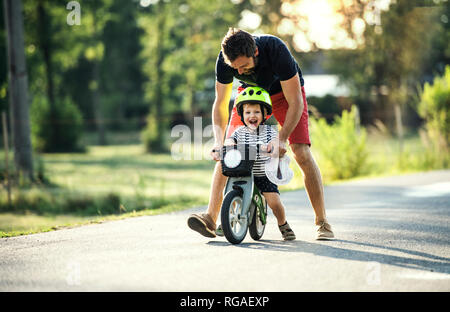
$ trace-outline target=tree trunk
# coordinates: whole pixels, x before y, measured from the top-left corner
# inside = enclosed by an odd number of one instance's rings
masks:
[[[53,73],[52,58],[52,47],[50,27],[50,17],[46,12],[44,6],[43,0],[40,0],[37,9],[38,13],[39,35],[39,45],[42,52],[43,57],[46,76],[47,84],[47,97],[49,102],[50,110],[50,115],[49,126],[53,130],[51,131],[50,146],[54,146],[54,144],[58,144],[60,141],[59,137],[61,133],[58,122],[57,118],[55,98],[54,93]]]
[[[399,143],[399,152],[402,153],[403,151],[404,135],[402,118],[402,114],[401,107],[399,103],[395,103],[397,104],[394,104],[394,110],[395,118],[396,130]]]
[[[107,145],[106,135],[106,131],[105,126],[101,104],[100,79],[100,59],[97,54],[93,66],[93,80],[96,82],[93,91],[93,95],[92,100],[94,116],[96,123],[97,130],[98,136],[98,145]],[[98,27],[96,19],[97,6],[95,5],[93,9],[93,13],[94,17],[93,21],[94,45],[99,41]]]
[[[6,25],[7,35],[8,63],[10,102],[12,118],[11,120],[15,166],[20,175],[32,181],[34,180],[33,170],[32,151],[30,132],[29,107],[28,96],[28,85],[25,56],[24,47],[23,28],[22,5],[21,0],[4,0],[5,21]]]
[[[162,67],[165,57],[164,37],[165,33],[165,26],[166,20],[165,15],[164,8],[161,8],[160,15],[158,18],[158,22],[156,31],[156,35],[158,39],[158,43],[156,51],[157,58],[156,62],[156,66],[155,70],[157,79],[159,79],[160,84],[155,84],[155,108],[156,116],[155,120],[157,123],[157,131],[156,140],[153,144],[156,151],[160,152],[164,151],[164,141],[163,137],[164,133],[164,126],[165,122],[164,113],[163,106],[164,108],[163,91],[161,85],[159,85],[163,83],[164,75],[164,71]]]
[[[105,125],[102,112],[101,105],[99,86],[100,81],[99,66],[99,61],[95,59],[93,66],[93,75],[94,81],[97,81],[96,85],[93,90],[93,99],[92,97],[93,104],[93,108],[94,116],[96,123],[98,138],[98,145],[107,145]]]

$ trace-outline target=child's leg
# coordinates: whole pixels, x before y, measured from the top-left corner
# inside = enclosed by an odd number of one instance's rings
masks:
[[[286,220],[285,213],[285,208],[281,201],[279,194],[275,192],[266,192],[262,193],[266,200],[269,206],[272,210],[274,214],[277,219],[278,226],[284,240],[295,240],[296,237]]]
[[[280,196],[278,193],[274,192],[264,192],[262,194],[266,200],[268,205],[272,210],[277,220],[278,225],[284,225],[286,222],[285,210],[284,206],[281,201]]]
[[[268,205],[272,210],[274,214],[277,219],[278,226],[284,240],[292,240],[296,239],[296,237],[286,220],[285,212],[285,208],[281,201],[278,189],[276,185],[269,181],[267,177],[254,177],[254,181],[256,185],[261,192],[265,199]]]

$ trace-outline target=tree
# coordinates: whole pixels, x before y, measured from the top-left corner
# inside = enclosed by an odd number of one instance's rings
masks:
[[[395,129],[400,139],[403,137],[403,126],[406,111],[410,115],[414,113],[414,109],[406,104],[414,102],[417,95],[417,85],[422,83],[424,74],[435,61],[431,58],[432,54],[432,40],[439,32],[439,16],[441,11],[440,7],[432,4],[427,6],[428,1],[416,1],[399,0],[390,5],[387,10],[379,12],[379,19],[375,22],[367,21],[368,3],[353,1],[344,13],[348,33],[352,34],[352,20],[364,21],[364,30],[360,43],[356,49],[335,51],[331,56],[328,63],[328,69],[339,75],[340,79],[352,88],[356,101],[361,106],[361,111],[368,115],[367,122],[378,119],[383,121]]]
[[[166,77],[163,68],[163,64],[169,52],[169,45],[171,42],[167,35],[169,28],[168,23],[174,18],[172,13],[174,6],[174,1],[163,1],[154,4],[150,8],[153,19],[146,19],[144,28],[151,33],[151,58],[148,59],[151,64],[151,68],[150,79],[151,83],[150,88],[152,107],[150,107],[150,113],[153,117],[147,119],[147,129],[143,133],[145,144],[147,151],[156,152],[166,152],[164,136],[164,131],[166,123],[166,118],[164,110],[164,92],[163,88]]]
[[[7,36],[5,28],[5,23],[4,18],[5,16],[3,2],[0,6],[0,72],[4,73],[8,73],[7,56]],[[8,111],[9,113],[8,106],[8,76],[9,75],[5,74],[0,76],[0,111]]]
[[[104,118],[104,109],[101,101],[102,91],[100,83],[100,65],[104,52],[104,46],[100,39],[103,28],[109,17],[106,13],[108,6],[98,1],[90,2],[89,19],[91,24],[90,31],[90,47],[91,55],[90,57],[93,63],[92,80],[89,87],[92,93],[92,103],[96,126],[97,126],[98,140],[98,145],[106,145],[107,142],[106,137],[106,130]]]
[[[24,1],[25,39],[27,62],[29,71],[31,114],[31,131],[33,147],[41,152],[63,152],[80,151],[78,139],[82,136],[80,115],[77,108],[61,90],[65,90],[66,85],[60,81],[62,74],[68,67],[67,61],[74,53],[67,47],[74,48],[68,44],[70,38],[67,34],[72,28],[66,20],[67,11],[64,5],[56,6],[48,1],[41,0],[37,1]],[[62,53],[66,54],[66,58],[61,57]]]
[[[13,135],[14,157],[15,162],[18,173],[31,181],[34,181],[32,150],[30,135],[29,106],[28,99],[28,82],[24,48],[23,22],[22,13],[22,4],[21,0],[4,0],[4,7],[8,44],[8,56],[10,101],[12,118],[11,122]]]
[[[104,53],[100,68],[101,75],[102,97],[102,102],[105,117],[112,121],[108,123],[108,129],[115,130],[124,130],[135,129],[141,125],[143,118],[148,112],[148,105],[144,99],[144,91],[143,86],[146,78],[143,72],[143,60],[140,55],[143,48],[140,40],[144,32],[139,26],[137,21],[139,4],[128,0],[115,0],[109,9],[110,17],[104,27],[101,39],[104,45]]]
[[[443,72],[443,66],[448,60],[448,31],[446,37],[443,28],[448,28],[448,1],[410,0],[385,1],[371,0],[327,1],[328,9],[311,11],[318,6],[317,2],[304,0],[285,0],[281,6],[281,12],[284,16],[280,21],[277,29],[287,38],[296,49],[311,51],[327,50],[326,70],[339,76],[340,80],[352,89],[353,98],[360,108],[364,122],[369,123],[379,119],[395,130],[401,139],[403,131],[403,123],[411,123],[419,121],[412,105],[408,104],[417,101],[417,85],[424,83],[424,78],[433,76],[434,71]],[[323,17],[327,12],[329,13],[324,21],[330,34],[315,32],[323,26],[318,24],[311,15]],[[323,43],[324,36],[329,34],[327,42]]]
[[[212,1],[207,4],[193,0],[183,1],[177,0],[163,1],[149,1],[149,6],[143,8],[140,20],[140,25],[145,31],[143,38],[144,47],[143,56],[145,63],[145,71],[149,79],[146,85],[146,98],[150,105],[149,121],[143,135],[145,143],[149,151],[159,151],[166,150],[164,136],[172,116],[183,115],[185,120],[194,115],[203,111],[210,113],[214,95],[214,70],[215,60],[220,49],[220,43],[228,28],[235,25],[239,19],[239,12],[231,1]]]

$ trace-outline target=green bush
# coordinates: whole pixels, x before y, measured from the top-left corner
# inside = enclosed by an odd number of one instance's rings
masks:
[[[366,140],[367,136],[364,128],[358,129],[359,122],[357,119],[357,111],[354,105],[350,111],[343,111],[341,116],[336,116],[333,124],[329,125],[324,118],[315,119],[311,117],[311,126],[312,148],[319,153],[319,160],[322,171],[324,175],[333,179],[348,179],[360,175],[365,168],[368,154],[366,144]]]
[[[83,122],[81,113],[75,104],[68,98],[56,103],[53,112],[50,106],[50,104],[46,97],[36,96],[33,101],[31,107],[31,131],[33,147],[40,152],[79,152],[83,151],[78,142],[82,135]]]
[[[449,153],[450,143],[450,66],[447,65],[443,76],[434,78],[433,85],[426,83],[420,97],[420,101],[418,107],[418,112],[421,117],[425,119],[425,128],[430,142],[434,148],[436,153],[446,155]]]

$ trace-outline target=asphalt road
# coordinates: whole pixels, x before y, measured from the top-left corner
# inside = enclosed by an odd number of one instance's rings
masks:
[[[185,221],[190,213],[203,211],[204,207],[163,215],[132,218],[26,236],[0,239],[0,291],[243,291],[446,291],[450,291],[450,170],[349,182],[325,187],[325,196],[328,217],[336,235],[333,241],[314,241],[313,212],[304,190],[281,194],[287,209],[287,218],[298,238],[290,243],[282,241],[273,215],[269,215],[269,222],[262,240],[255,242],[248,235],[241,245],[231,245],[223,238],[208,239],[189,229]]]

